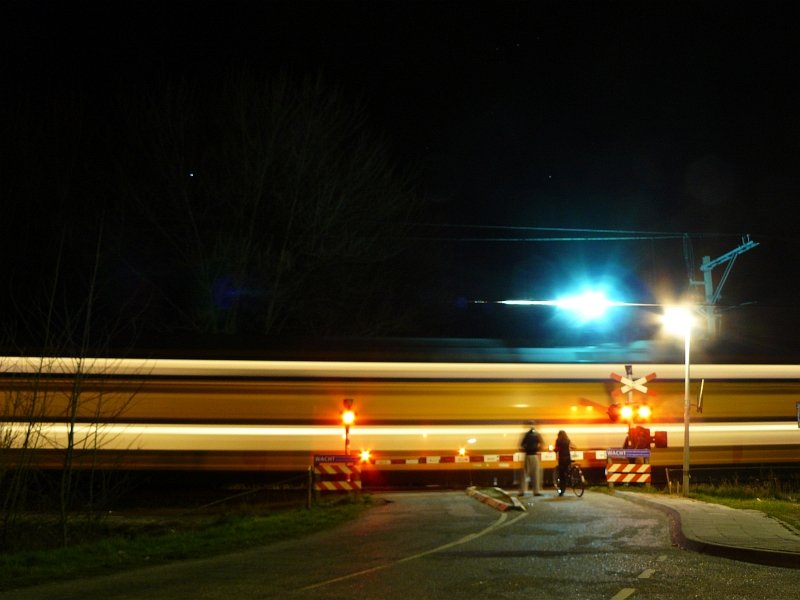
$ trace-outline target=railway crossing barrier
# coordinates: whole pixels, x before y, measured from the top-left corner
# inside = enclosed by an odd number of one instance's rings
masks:
[[[333,491],[360,492],[362,488],[361,473],[357,458],[345,455],[315,455],[313,472],[314,476],[314,483],[313,487],[316,493]]]
[[[524,454],[518,453],[512,454],[482,455],[425,456],[421,456],[410,458],[373,458],[369,462],[377,467],[430,465],[465,464],[474,466],[477,463],[484,463],[488,465],[497,466],[504,468],[510,467],[513,462],[520,462],[524,461]]]

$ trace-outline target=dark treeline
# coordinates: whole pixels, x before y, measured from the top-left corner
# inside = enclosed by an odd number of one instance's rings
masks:
[[[0,341],[8,352],[45,350],[79,355],[139,347],[174,347],[179,351],[212,344],[231,350],[242,342],[259,348],[266,338],[350,336],[519,338],[529,345],[577,345],[650,339],[656,333],[632,312],[595,328],[576,328],[550,312],[470,302],[511,298],[550,298],[603,273],[625,298],[648,301],[658,286],[677,294],[687,285],[679,240],[667,246],[646,242],[640,245],[459,243],[458,237],[473,237],[473,231],[419,226],[465,219],[450,198],[434,197],[424,183],[441,164],[427,157],[415,172],[407,147],[399,152],[383,134],[373,99],[356,97],[319,76],[264,75],[242,68],[213,77],[185,72],[179,76],[140,73],[128,82],[124,74],[88,80],[73,79],[70,73],[38,79],[35,72],[17,78],[21,85],[3,90],[0,122],[3,216],[0,256],[4,276],[0,292]],[[774,333],[791,330],[784,301],[769,307],[758,300],[774,287],[736,273],[725,293],[737,285],[747,291],[730,296],[747,308],[725,313],[722,344],[766,355],[797,348],[794,336],[776,345]],[[765,238],[757,251],[766,263],[782,249]],[[571,222],[577,212],[569,205],[549,203],[567,211],[564,222]],[[500,229],[485,235],[508,237],[529,235]],[[731,248],[726,239],[716,250],[698,249],[714,256]],[[545,202],[530,195],[531,210]],[[526,225],[538,224],[537,212],[525,220]],[[510,212],[497,218],[513,222]]]

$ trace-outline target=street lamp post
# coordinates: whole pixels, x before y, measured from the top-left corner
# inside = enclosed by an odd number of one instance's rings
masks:
[[[689,487],[690,465],[690,367],[691,332],[693,321],[691,309],[684,307],[667,307],[664,316],[664,325],[671,332],[683,336],[685,352],[684,379],[684,417],[683,465],[682,486],[682,495],[688,495]]]
[[[684,427],[683,460],[682,495],[688,495],[689,487],[690,451],[690,396],[689,392],[690,386],[690,357],[691,329],[688,323],[684,330],[685,352],[685,364],[684,373],[685,377],[684,388]]]

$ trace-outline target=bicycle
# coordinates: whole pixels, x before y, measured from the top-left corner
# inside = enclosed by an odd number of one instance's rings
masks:
[[[582,497],[584,493],[586,482],[582,471],[579,465],[575,463],[572,463],[569,468],[567,482],[563,489],[571,488],[574,494],[578,497]],[[553,470],[553,480],[556,491],[559,492],[561,488],[559,484],[560,482],[558,468]]]

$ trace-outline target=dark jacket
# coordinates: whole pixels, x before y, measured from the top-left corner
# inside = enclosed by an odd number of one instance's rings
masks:
[[[538,453],[541,447],[541,438],[538,433],[532,427],[523,437],[520,445],[527,455]]]
[[[558,465],[568,465],[572,462],[571,457],[571,444],[569,439],[557,439],[555,443],[555,452],[557,453]]]

